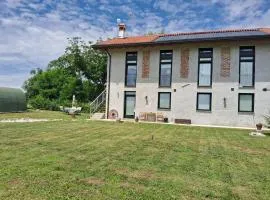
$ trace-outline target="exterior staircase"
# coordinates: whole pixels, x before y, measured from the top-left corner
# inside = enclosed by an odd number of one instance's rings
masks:
[[[105,119],[105,113],[94,113],[91,117],[91,119],[96,120],[101,119]]]
[[[101,92],[95,100],[90,103],[90,119],[104,119],[105,117],[106,98],[106,88],[105,90]]]

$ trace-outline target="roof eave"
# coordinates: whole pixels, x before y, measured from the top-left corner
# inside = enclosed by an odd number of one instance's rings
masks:
[[[97,44],[91,46],[95,49],[106,49],[112,47],[129,47],[138,46],[151,45],[152,43],[152,45],[156,42],[142,42],[140,43],[134,43],[118,44],[108,44],[104,45],[100,44],[101,45]]]
[[[149,45],[153,46],[165,44],[177,44],[190,43],[199,42],[218,41],[234,41],[239,40],[258,39],[265,39],[270,38],[270,33],[269,35],[265,35],[249,36],[242,36],[236,37],[238,36],[230,37],[221,37],[223,38],[218,37],[199,39],[191,39],[177,40],[159,41],[146,42],[136,43],[117,44],[107,44],[101,45],[103,44],[97,44],[91,46],[95,49],[107,49],[112,47],[115,48],[120,47],[118,48],[125,47],[132,47]]]

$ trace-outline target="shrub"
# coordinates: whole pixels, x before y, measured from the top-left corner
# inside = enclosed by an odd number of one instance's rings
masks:
[[[270,113],[269,115],[265,115],[266,126],[269,128],[270,128]]]
[[[57,111],[59,110],[59,106],[60,106],[59,102],[55,100],[52,100],[46,99],[40,95],[37,95],[37,96],[29,100],[29,102],[28,102],[30,106],[31,107],[35,109],[41,109],[48,110]]]
[[[33,98],[29,99],[28,103],[28,107],[32,109],[50,110],[54,111],[58,111],[60,110],[60,106],[67,107],[71,107],[71,101],[65,100],[51,100],[47,99],[40,95],[38,95]],[[78,102],[76,107],[82,107],[82,112],[85,113],[89,113],[90,109],[89,103],[82,103]]]
[[[88,103],[79,103],[79,107],[82,107],[82,112],[85,113],[89,113],[90,111],[90,104]]]
[[[37,95],[37,96],[31,99],[30,98],[28,102],[30,106],[35,109],[42,109],[43,107],[43,110],[46,106],[46,99],[41,96],[42,95]]]

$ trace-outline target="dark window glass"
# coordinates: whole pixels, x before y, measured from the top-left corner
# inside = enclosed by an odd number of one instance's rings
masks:
[[[250,87],[254,86],[254,76],[255,58],[255,47],[240,47],[240,67],[239,71],[240,73],[239,80],[240,86],[245,87]]]
[[[135,114],[134,116],[136,101],[136,92],[127,91],[125,92],[124,103],[124,118],[134,118]]]
[[[239,112],[254,112],[254,94],[241,93],[240,95],[239,93],[239,109],[238,107]]]
[[[172,65],[172,61],[173,51],[171,50],[167,51],[160,51],[160,64],[159,81],[159,86],[162,87],[170,87],[171,85],[171,77]]]
[[[159,92],[158,95],[158,109],[170,109],[171,107],[171,93],[169,92]]]
[[[137,52],[128,52],[126,55],[126,70],[125,85],[129,87],[136,87],[137,71]]]
[[[209,49],[199,49],[199,61],[198,78],[198,86],[211,86],[212,84],[212,63],[213,53],[213,49],[207,48]]]
[[[198,93],[197,96],[197,110],[206,111],[211,111],[212,98],[212,94],[210,93]]]

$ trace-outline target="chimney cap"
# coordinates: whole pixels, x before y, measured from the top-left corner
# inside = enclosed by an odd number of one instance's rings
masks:
[[[125,37],[126,25],[123,23],[118,23],[118,38],[124,38]]]
[[[125,30],[126,29],[126,25],[123,23],[119,23],[118,25],[119,29],[124,29]]]

